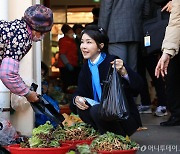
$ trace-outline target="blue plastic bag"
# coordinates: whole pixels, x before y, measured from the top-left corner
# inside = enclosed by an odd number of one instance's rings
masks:
[[[38,113],[35,113],[35,119],[36,117],[35,124],[36,128],[38,126],[46,123],[46,121],[50,121],[53,126],[56,127],[57,125],[57,123],[46,116],[46,115]],[[43,94],[42,97],[54,107],[56,111],[60,113],[60,109],[57,101],[56,101],[46,94]]]

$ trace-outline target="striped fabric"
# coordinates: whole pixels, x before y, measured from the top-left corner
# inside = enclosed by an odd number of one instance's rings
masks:
[[[27,87],[18,73],[19,69],[19,63],[18,61],[11,58],[6,57],[6,58],[3,59],[0,68],[1,66],[0,71],[0,78],[5,85],[12,93],[22,96],[26,95],[29,91],[29,88]]]

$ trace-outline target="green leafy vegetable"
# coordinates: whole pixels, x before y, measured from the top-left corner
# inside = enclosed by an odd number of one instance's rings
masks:
[[[33,137],[34,135],[42,133],[45,134],[49,133],[50,130],[54,128],[53,127],[49,121],[47,121],[44,125],[40,125],[39,127],[33,129],[32,133]]]
[[[47,121],[44,125],[40,125],[39,127],[33,129],[32,133],[32,137],[25,141],[20,144],[21,147],[28,148],[26,147],[31,148],[43,148],[54,147],[58,147],[60,146],[59,139],[54,137],[53,134],[54,130],[52,125],[51,125],[49,121]]]
[[[58,139],[62,141],[69,140],[83,140],[92,139],[98,136],[100,134],[89,125],[81,122],[82,123],[76,123],[72,126],[65,126],[63,130],[61,127],[57,127],[56,130],[55,129],[53,136],[54,134],[55,138],[60,138]]]
[[[115,134],[110,132],[108,132],[104,134],[99,136],[93,140],[91,144],[91,148],[97,151],[104,151],[121,150],[136,149],[138,148],[138,144],[135,142],[130,140],[129,137],[126,137],[126,138],[120,135]]]

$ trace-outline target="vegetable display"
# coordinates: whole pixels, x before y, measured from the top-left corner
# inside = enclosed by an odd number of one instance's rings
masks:
[[[99,136],[93,140],[90,146],[91,146],[91,149],[94,149],[96,151],[107,151],[118,150],[122,150],[137,149],[138,148],[138,144],[135,142],[130,140],[130,138],[128,136],[126,137],[109,132],[108,132],[104,134]]]
[[[108,153],[106,152],[112,153],[110,152],[116,151],[116,153],[121,153],[123,150],[127,152],[125,153],[135,153],[138,148],[139,145],[135,142],[130,140],[130,139],[128,136],[126,137],[109,132],[106,133],[102,135],[100,135],[92,141],[90,145],[86,144],[84,144],[76,145],[76,148],[69,151],[67,154],[96,154],[105,152]]]
[[[33,129],[31,138],[29,138],[23,142],[20,143],[20,146],[26,148],[45,148],[56,147],[60,147],[61,145],[60,141],[64,141],[69,140],[73,141],[74,140],[83,140],[92,139],[98,136],[99,134],[93,128],[88,125],[84,123],[76,123],[72,126],[68,127],[69,126],[65,126],[64,129],[60,126],[56,126],[58,127],[55,129],[53,127],[48,120],[44,125],[40,125],[39,127]]]
[[[95,154],[102,151],[107,151],[112,152],[110,151],[125,150],[133,150],[131,149],[137,150],[139,145],[135,142],[130,140],[129,136],[125,137],[110,132],[104,133],[106,134],[101,135],[89,125],[82,122],[78,123],[73,124],[75,125],[69,126],[65,125],[64,128],[63,128],[59,126],[55,129],[53,127],[48,120],[45,124],[33,129],[31,138],[26,138],[28,139],[23,142],[19,145],[23,148],[46,148],[61,147],[61,142],[66,141],[84,140],[93,139],[93,140],[90,145],[86,144],[81,144],[77,145],[75,151],[70,150],[68,154],[78,153],[79,154]]]
[[[55,131],[56,137],[57,138],[61,141],[69,140],[73,141],[74,140],[83,140],[92,139],[98,136],[99,135],[97,131],[95,130],[89,125],[82,122],[80,123],[76,123],[72,126],[65,126],[63,130],[61,127],[57,127]]]
[[[43,148],[56,147],[60,147],[61,145],[58,139],[54,137],[56,136],[52,125],[51,125],[49,121],[47,121],[44,125],[40,125],[39,127],[33,129],[32,134],[32,136],[33,137],[29,138],[23,142],[20,143],[20,146],[24,148]]]

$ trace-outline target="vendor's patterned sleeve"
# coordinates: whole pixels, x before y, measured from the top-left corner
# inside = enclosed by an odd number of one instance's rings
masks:
[[[2,81],[5,85],[12,93],[22,96],[26,95],[29,91],[29,89],[25,84],[20,76],[18,72],[19,70],[19,61],[15,60],[11,58],[6,57],[6,58],[3,59],[1,65],[0,73],[0,77]]]

